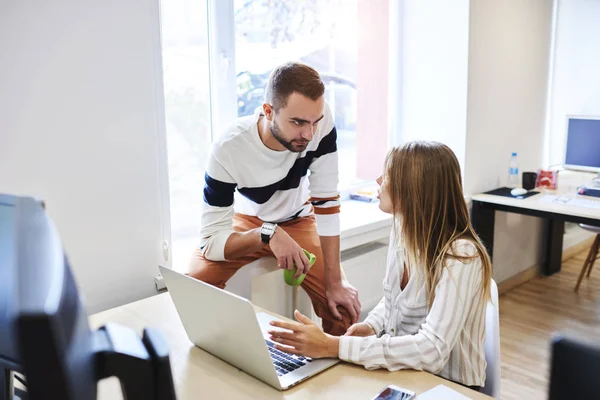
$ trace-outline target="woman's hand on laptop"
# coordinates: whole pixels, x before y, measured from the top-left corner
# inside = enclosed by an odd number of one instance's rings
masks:
[[[272,321],[270,325],[287,330],[286,331],[276,330],[271,330],[268,332],[272,341],[277,343],[275,347],[284,352],[314,358],[337,358],[339,353],[339,338],[328,334],[324,332],[311,320],[296,310],[294,314],[296,318],[299,322]]]
[[[278,227],[269,244],[272,251],[277,260],[279,268],[284,269],[293,270],[296,265],[296,270],[297,269],[293,279],[297,279],[301,275],[307,273],[310,267],[310,263],[308,258],[304,253],[301,246],[294,241],[285,230],[280,227]]]

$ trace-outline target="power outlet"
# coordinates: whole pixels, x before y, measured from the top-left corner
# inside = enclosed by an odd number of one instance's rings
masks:
[[[157,275],[156,277],[155,275],[154,281],[156,288],[157,291],[159,292],[165,290],[166,290],[166,285],[162,276],[163,275]]]

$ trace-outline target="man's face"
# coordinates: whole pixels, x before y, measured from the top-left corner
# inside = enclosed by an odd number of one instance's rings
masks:
[[[323,117],[324,101],[323,96],[314,101],[309,98],[297,93],[293,93],[288,97],[286,106],[281,108],[276,112],[273,112],[271,122],[271,132],[277,141],[287,149],[293,152],[301,152],[305,150],[308,144],[312,139],[319,123]]]

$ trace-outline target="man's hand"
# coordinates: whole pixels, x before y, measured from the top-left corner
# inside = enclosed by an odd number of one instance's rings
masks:
[[[358,291],[344,279],[338,284],[327,286],[326,295],[330,309],[334,317],[341,321],[342,317],[337,308],[338,306],[342,306],[347,310],[351,317],[353,324],[357,322],[361,311],[361,305],[358,296]]]
[[[296,319],[301,323],[280,321],[272,321],[270,325],[280,328],[286,329],[288,331],[272,330],[268,331],[271,340],[277,343],[275,347],[280,350],[289,353],[313,358],[338,357],[339,351],[339,338],[325,333],[311,320],[296,310],[294,314]]]
[[[374,329],[368,324],[364,322],[360,322],[362,323],[356,323],[351,326],[350,327],[344,335],[345,336],[352,336],[365,337],[369,336],[376,335],[376,333]]]
[[[272,251],[277,260],[278,266],[282,269],[294,270],[294,263],[295,263],[297,270],[294,276],[295,279],[308,272],[310,265],[309,259],[307,258],[302,249],[281,227],[277,227],[275,233],[271,239],[269,244]]]

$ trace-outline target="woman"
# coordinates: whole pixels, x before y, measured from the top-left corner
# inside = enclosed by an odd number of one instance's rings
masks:
[[[327,335],[309,319],[296,311],[295,315],[299,322],[272,322],[274,326],[286,329],[269,331],[279,350],[315,358],[336,357],[346,361],[364,365],[367,369],[386,368],[391,371],[402,369],[424,370],[467,386],[483,387],[486,365],[484,351],[486,304],[490,297],[491,269],[490,259],[470,223],[468,209],[463,196],[459,164],[453,152],[445,145],[435,142],[411,142],[400,148],[393,148],[387,156],[384,175],[378,179],[381,210],[393,215],[395,222],[390,241],[386,274],[383,284],[383,298],[363,322],[352,325],[343,337]]]

